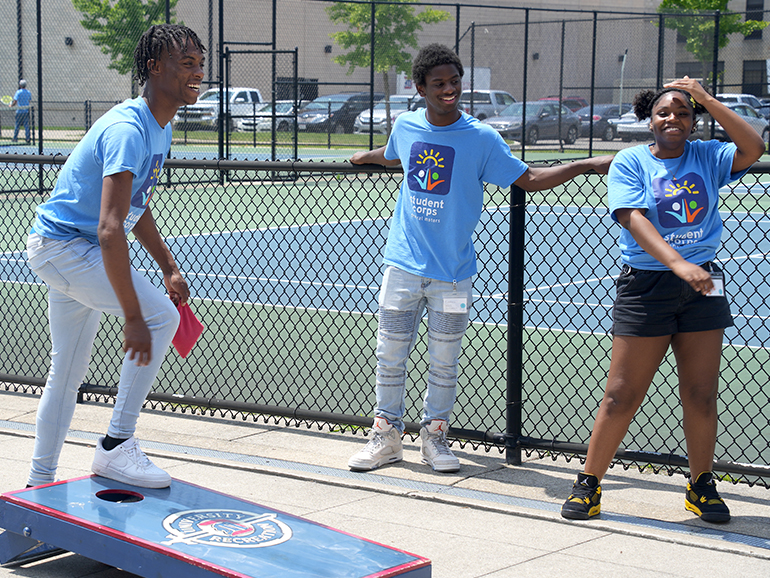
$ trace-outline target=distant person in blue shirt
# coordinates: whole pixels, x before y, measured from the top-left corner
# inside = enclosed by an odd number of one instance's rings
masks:
[[[456,395],[458,362],[472,304],[472,284],[477,268],[472,236],[482,214],[484,181],[506,188],[514,183],[527,191],[549,189],[589,170],[606,174],[612,157],[603,156],[545,168],[531,168],[512,155],[510,147],[494,129],[459,109],[464,69],[459,57],[444,45],[432,44],[420,50],[413,63],[412,76],[419,95],[425,98],[426,108],[398,116],[386,147],[354,154],[350,161],[355,164],[374,163],[387,166],[403,165],[404,175],[392,220],[384,255],[385,267],[379,299],[375,419],[368,444],[347,462],[351,470],[370,470],[402,459],[402,435],[404,430],[406,363],[416,339],[423,314],[427,307],[429,366],[420,432],[422,461],[438,472],[457,472],[461,465],[448,446],[446,436]]]
[[[737,179],[765,152],[763,139],[741,117],[704,90],[698,81],[685,77],[667,84],[661,91],[642,90],[634,99],[634,112],[639,120],[649,119],[653,142],[621,150],[611,165],[608,180],[608,202],[611,218],[621,225],[619,244],[623,266],[616,283],[617,294],[613,308],[612,354],[604,395],[595,418],[583,473],[579,473],[561,513],[564,518],[585,520],[600,514],[602,493],[600,484],[669,347],[676,361],[690,475],[685,496],[685,508],[709,523],[729,522],[730,512],[717,491],[712,471],[718,421],[717,404],[719,373],[724,329],[733,325],[723,272],[714,262],[721,241],[722,221],[719,212],[719,188]],[[731,142],[689,140],[697,125],[697,115],[706,112],[725,129]]]
[[[17,142],[18,133],[21,126],[23,125],[25,129],[25,140],[28,145],[30,141],[30,109],[31,95],[30,91],[26,88],[27,84],[26,80],[23,79],[19,81],[19,88],[15,93],[9,106],[12,107],[16,106],[17,108],[15,115],[15,125],[12,142]]]
[[[152,463],[139,446],[134,435],[139,413],[180,322],[175,304],[188,302],[189,288],[155,224],[150,207],[171,142],[171,121],[179,107],[196,103],[200,92],[205,49],[194,31],[179,25],[164,24],[151,27],[140,39],[135,51],[136,78],[144,94],[113,107],[92,126],[67,159],[49,199],[37,207],[36,216],[27,244],[29,266],[48,285],[49,319],[52,345],[51,366],[37,412],[35,444],[28,484],[34,486],[54,482],[59,457],[76,405],[78,390],[88,370],[92,347],[103,312],[123,318],[123,359],[113,415],[105,436],[98,438],[92,468],[95,474],[139,487],[162,488],[172,483],[169,474]],[[146,277],[131,266],[127,236],[131,232],[158,264],[168,296],[163,293]]]

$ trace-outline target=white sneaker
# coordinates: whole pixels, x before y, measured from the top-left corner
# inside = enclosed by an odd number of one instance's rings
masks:
[[[450,449],[446,439],[446,434],[448,430],[448,422],[444,420],[434,420],[420,429],[420,436],[422,444],[421,450],[422,462],[431,466],[435,471],[442,472],[457,472],[460,468],[460,464],[458,458],[456,458]]]
[[[369,442],[363,449],[350,458],[348,465],[351,470],[358,471],[365,471],[375,469],[382,465],[401,461],[403,457],[402,441],[400,432],[384,418],[378,416],[374,421]]]
[[[148,488],[164,488],[170,486],[171,478],[168,473],[154,465],[139,447],[136,437],[132,437],[109,451],[105,450],[103,446],[104,436],[98,439],[95,456],[92,465],[92,472],[97,475],[131,485]]]

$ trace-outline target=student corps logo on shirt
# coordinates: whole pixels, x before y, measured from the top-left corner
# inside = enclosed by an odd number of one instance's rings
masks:
[[[133,207],[146,208],[154,194],[157,185],[159,181],[160,174],[163,164],[164,155],[157,154],[152,156],[149,172],[143,183],[132,197],[131,204]]]
[[[420,142],[414,142],[410,151],[408,178],[408,185],[411,190],[437,195],[447,195],[451,186],[451,177],[454,161],[455,151],[451,147]]]
[[[193,545],[198,544],[231,548],[259,548],[273,546],[286,542],[292,537],[292,529],[278,518],[276,513],[260,513],[219,509],[200,509],[183,511],[167,516],[161,524],[168,533],[167,540],[160,543],[169,546],[178,544]]]
[[[675,228],[696,226],[702,222],[708,212],[709,202],[705,184],[701,176],[694,173],[690,173],[678,179],[670,180],[666,178],[654,179],[652,184],[657,207],[659,221],[662,227],[669,228]]]

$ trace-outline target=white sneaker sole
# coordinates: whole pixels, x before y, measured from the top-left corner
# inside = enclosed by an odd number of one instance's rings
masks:
[[[141,487],[151,489],[159,489],[169,487],[171,483],[171,477],[155,479],[138,479],[127,476],[119,472],[112,471],[108,469],[103,469],[97,466],[92,466],[92,472],[97,475],[109,479],[137,487]]]
[[[452,473],[456,472],[460,470],[460,463],[453,464],[435,465],[430,459],[423,455],[422,458],[422,463],[428,465],[435,471],[443,473]]]
[[[392,456],[384,457],[372,464],[371,462],[361,462],[351,459],[348,463],[348,467],[353,471],[371,471],[385,465],[402,461],[403,457],[403,450],[402,450]]]

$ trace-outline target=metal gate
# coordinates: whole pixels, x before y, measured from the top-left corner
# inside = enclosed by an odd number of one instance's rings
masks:
[[[231,160],[256,160],[261,161],[296,160],[298,156],[296,119],[304,91],[297,74],[297,50],[257,50],[253,49],[233,50],[226,46],[223,54],[224,68],[224,90],[220,90],[220,137],[224,146],[220,158]],[[261,94],[262,102],[238,102],[239,88],[256,87]],[[234,139],[234,132],[250,135],[251,139]],[[221,98],[226,93],[229,98]]]

